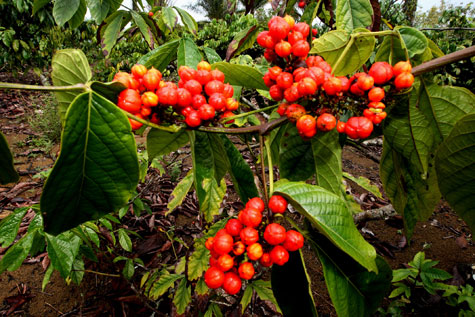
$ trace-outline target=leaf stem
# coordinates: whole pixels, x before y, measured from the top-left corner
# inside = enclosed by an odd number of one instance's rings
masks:
[[[267,183],[265,171],[264,152],[264,138],[263,134],[259,134],[260,157],[261,165],[261,171],[263,187],[265,202],[266,207],[268,205],[269,197],[267,189]]]
[[[81,83],[73,85],[67,86],[45,86],[31,85],[15,83],[10,83],[0,82],[0,89],[18,89],[27,90],[50,91],[62,91],[81,90],[86,91],[89,89],[87,85]]]
[[[274,189],[274,180],[273,165],[271,151],[270,139],[268,136],[265,140],[264,144],[265,144],[267,158],[268,162],[269,176],[269,196],[272,196]]]

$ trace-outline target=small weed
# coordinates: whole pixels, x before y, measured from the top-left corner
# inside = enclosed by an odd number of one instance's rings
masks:
[[[58,103],[52,94],[46,94],[31,101],[35,106],[35,110],[30,116],[28,120],[31,129],[39,135],[39,136],[30,142],[32,146],[40,148],[48,152],[50,152],[54,144],[60,142],[61,130],[61,124],[57,109]]]

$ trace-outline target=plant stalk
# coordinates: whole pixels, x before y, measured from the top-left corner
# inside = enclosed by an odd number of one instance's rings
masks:
[[[267,183],[265,171],[264,154],[264,136],[261,134],[259,134],[260,157],[261,165],[261,171],[263,187],[265,202],[266,207],[268,205],[269,197],[267,189]]]
[[[18,89],[27,90],[50,91],[62,91],[81,90],[86,91],[90,88],[85,84],[82,84],[82,83],[74,85],[66,86],[45,86],[31,85],[15,83],[10,83],[0,82],[0,89]]]

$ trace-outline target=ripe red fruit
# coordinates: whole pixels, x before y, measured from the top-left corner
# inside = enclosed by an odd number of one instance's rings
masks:
[[[305,138],[312,138],[317,132],[317,131],[316,124],[317,126],[316,120],[313,116],[309,115],[302,115],[297,121],[296,126],[300,135]],[[272,210],[270,207],[270,200],[269,203],[269,208]]]
[[[383,109],[385,109],[385,107],[384,103],[377,101],[373,101],[368,104],[368,108]]]
[[[277,85],[274,85],[269,88],[269,93],[272,99],[273,99],[276,101],[280,101],[282,100],[284,96],[283,97],[283,92],[281,88]]]
[[[188,90],[191,94],[192,95],[196,95],[201,93],[202,91],[202,86],[197,80],[191,79],[192,80],[188,80],[184,85],[184,88]]]
[[[268,205],[269,209],[274,213],[284,213],[287,208],[288,204],[285,198],[279,195],[274,195],[270,197]]]
[[[280,116],[284,116],[288,106],[288,104],[284,102],[282,102],[278,107],[276,111]]]
[[[270,267],[272,264],[272,260],[269,253],[263,253],[263,254],[259,260],[259,263],[264,267]]]
[[[323,88],[325,91],[327,95],[334,95],[338,94],[341,90],[342,88],[342,84],[340,79],[335,77],[329,77],[323,84]]]
[[[151,11],[149,13],[148,11],[148,16],[151,17],[155,14]]]
[[[340,79],[342,86],[341,91],[343,92],[347,92],[350,88],[350,82],[348,78],[344,76],[339,76],[338,79]]]
[[[236,219],[229,219],[225,226],[226,231],[232,236],[239,236],[239,234],[243,227],[240,221]]]
[[[272,49],[267,48],[264,52],[264,56],[266,60],[270,63],[275,61],[278,57],[274,50]]]
[[[303,96],[312,95],[316,92],[317,88],[317,84],[315,80],[311,78],[307,77],[299,81],[298,85],[297,87],[300,95]]]
[[[226,110],[230,111],[234,111],[238,109],[239,107],[239,102],[232,98],[227,98],[226,101]]]
[[[299,1],[298,5],[300,9],[301,8],[304,8],[306,4],[305,1]]]
[[[288,106],[285,115],[286,113],[287,118],[292,122],[296,122],[301,116],[305,115],[306,111],[304,107],[298,104],[292,104]]]
[[[181,79],[185,82],[194,78],[197,72],[196,70],[187,66],[180,66],[178,73]]]
[[[281,266],[288,262],[289,258],[289,254],[287,250],[283,247],[279,245],[277,245],[271,250],[270,255],[271,258],[273,263]]]
[[[148,117],[151,113],[151,108],[149,107],[143,106],[141,109],[140,113],[144,118]]]
[[[379,87],[373,87],[368,93],[368,99],[373,102],[378,102],[382,100],[385,96],[385,90]]]
[[[158,88],[160,82],[162,78],[162,74],[159,71],[152,67],[152,68],[148,70],[146,74],[143,75],[143,85],[148,89],[146,90],[152,91]]]
[[[372,76],[365,74],[364,74],[360,76],[357,81],[358,89],[359,87],[362,91],[366,91],[372,88],[374,84],[374,80]]]
[[[396,76],[395,81],[394,79],[394,84],[397,90],[399,90],[409,88],[411,87],[414,81],[414,77],[411,73],[407,72],[403,72]]]
[[[136,113],[140,112],[142,102],[139,94],[136,90],[132,89],[124,89],[119,95],[118,102],[118,106],[122,109],[128,112],[132,113]]]
[[[216,289],[222,286],[225,279],[225,274],[219,269],[213,266],[212,266],[205,272],[204,276],[204,280],[207,286],[212,289]]]
[[[403,73],[409,73],[412,71],[412,67],[409,61],[400,61],[393,66],[393,72],[396,77],[400,74]]]
[[[325,73],[322,68],[312,66],[312,67],[309,68],[309,70],[313,76],[312,75],[312,79],[314,79],[318,87],[324,83],[325,77]]]
[[[286,229],[282,226],[276,223],[272,223],[268,225],[267,225],[264,232],[264,238],[268,243],[272,245],[276,245],[280,244],[284,242],[286,237]]]
[[[159,103],[163,105],[168,105],[173,106],[177,104],[178,97],[177,90],[167,86],[166,87],[160,88],[157,92]]]
[[[194,94],[192,98],[192,107],[196,110],[198,110],[202,105],[206,104],[206,99],[203,95],[199,94]]]
[[[233,253],[237,256],[238,256],[244,253],[246,248],[243,242],[239,241],[238,241],[234,243],[233,248]]]
[[[185,123],[190,127],[198,127],[200,124],[201,126],[201,119],[198,112],[195,110],[191,109],[187,115],[185,117]]]
[[[309,35],[310,29],[309,25],[307,23],[303,22],[299,22],[294,25],[294,31],[296,31],[300,32],[303,36],[305,38]]]
[[[321,60],[323,61],[318,62],[315,66],[321,68],[325,73],[329,73],[330,74],[332,70],[331,66],[325,61]]]
[[[284,58],[288,56],[292,53],[292,46],[289,42],[285,41],[282,40],[276,44],[274,49],[277,55]]]
[[[222,255],[230,252],[233,248],[234,241],[231,235],[227,233],[223,233],[223,234],[219,236],[215,236],[213,243],[213,249],[217,254]]]
[[[350,92],[355,95],[362,96],[364,95],[364,91],[359,88],[357,84],[358,83],[353,83],[350,87]]]
[[[265,207],[265,205],[262,199],[258,197],[252,197],[246,204],[246,208],[251,208],[256,210],[262,213],[264,211]]]
[[[208,96],[210,96],[215,93],[223,93],[224,89],[224,83],[218,80],[210,80],[205,86],[205,91]]]
[[[136,130],[143,126],[143,124],[142,123],[130,118],[128,118],[129,121],[131,125],[132,130]],[[138,117],[140,114],[135,115]]]
[[[318,30],[316,29],[312,29],[312,35],[315,36],[318,34]]]
[[[180,113],[184,116],[187,117],[190,113],[191,112],[195,110],[191,107],[186,107],[182,109],[180,109]]]
[[[143,65],[139,64],[135,64],[131,69],[131,71],[134,77],[138,79],[138,78],[142,78],[145,73],[147,73],[147,68]]]
[[[276,79],[277,86],[283,90],[284,90],[292,86],[293,82],[293,77],[291,73],[285,72],[283,72],[279,74]]]
[[[257,39],[258,44],[263,47],[269,49],[273,49],[275,45],[275,42],[271,35],[270,36],[269,31],[263,31],[258,34]]]
[[[286,236],[283,246],[283,247],[289,251],[295,251],[303,247],[304,241],[303,235],[294,230],[288,230]]]
[[[243,229],[242,229],[240,233],[240,237],[242,242],[247,245],[249,245],[253,244],[257,242],[259,238],[259,235],[257,230],[251,227],[247,227]]]
[[[242,286],[242,284],[241,280],[237,274],[233,272],[229,272],[224,275],[224,280],[222,286],[225,291],[230,295],[234,295],[238,293],[240,290]]]
[[[241,214],[240,218],[243,225],[247,227],[252,227],[254,228],[259,226],[262,220],[262,213],[252,208],[245,208],[240,212]]]
[[[212,94],[211,94],[208,100],[208,104],[212,106],[216,111],[222,111],[226,108],[226,104],[227,98],[221,93],[214,93]]]
[[[273,38],[278,40],[285,39],[287,36],[290,30],[290,26],[284,18],[276,16],[269,21],[268,25],[269,29],[269,33]]]
[[[141,101],[144,107],[153,107],[158,105],[158,96],[154,93],[150,91],[148,91],[144,93],[143,94],[141,97]]]
[[[198,70],[195,75],[194,78],[196,80],[202,85],[206,85],[208,82],[212,80],[212,78],[210,72],[207,70],[201,69],[203,70]]]
[[[290,32],[288,36],[288,42],[293,46],[296,42],[300,40],[304,40],[304,39],[303,35],[299,32],[295,31],[291,32]]]
[[[113,80],[114,82],[116,81],[121,83],[127,88],[132,88],[130,84],[131,79],[132,79],[129,73],[123,72],[117,72],[114,76]]]
[[[289,102],[294,102],[298,100],[301,97],[298,90],[298,85],[297,83],[293,83],[295,84],[285,90],[284,91],[284,98]]]
[[[294,56],[303,57],[307,56],[308,53],[310,49],[310,46],[308,42],[304,40],[298,40],[292,47],[292,52]]]
[[[187,89],[183,88],[179,88],[176,90],[177,98],[177,102],[176,102],[178,106],[183,107],[190,106],[192,103],[192,96],[190,92]]]
[[[319,63],[325,60],[320,56],[309,56],[305,61],[308,67],[314,67]]]
[[[234,265],[234,259],[228,254],[224,254],[220,256],[217,261],[218,261],[218,268],[219,268],[224,272],[225,272],[231,269]]]
[[[269,67],[268,71],[270,78],[270,79],[275,81],[277,77],[282,71],[282,69],[281,68],[277,66],[274,66],[270,68]]]
[[[250,245],[246,249],[248,257],[251,260],[256,261],[261,257],[263,253],[263,249],[260,243],[254,243]]]
[[[226,98],[232,98],[234,94],[234,90],[233,86],[227,83],[224,85],[223,93]]]
[[[209,237],[206,241],[205,243],[205,247],[209,250],[212,250],[214,238],[213,237]]]
[[[224,73],[217,69],[213,69],[215,70],[211,70],[210,73],[212,80],[217,80],[224,83],[225,76]]]
[[[326,113],[324,113],[318,117],[317,120],[317,128],[320,130],[325,132],[330,131],[335,128],[336,124],[336,119],[332,114]]]
[[[339,133],[344,133],[345,131],[345,129],[346,123],[341,121],[338,121],[336,128]]]
[[[368,118],[364,117],[351,117],[346,123],[345,128],[345,132],[349,137],[354,139],[363,138],[367,138],[371,133],[373,129],[373,124]]]
[[[200,61],[197,65],[197,69],[200,70],[205,70],[209,71],[211,70],[211,66],[208,62],[201,60],[203,61]]]
[[[391,66],[391,65],[386,62],[375,62],[371,67],[368,73],[368,74],[374,78],[374,83],[378,85],[382,85],[389,81],[393,76],[393,70]]]
[[[242,279],[248,280],[252,278],[254,276],[255,272],[254,266],[249,262],[244,262],[242,263],[241,263],[238,269],[239,275]]]

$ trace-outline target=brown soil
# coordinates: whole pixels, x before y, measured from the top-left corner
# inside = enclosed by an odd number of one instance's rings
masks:
[[[67,285],[56,271],[43,292],[41,288],[44,271],[41,257],[29,258],[17,271],[0,274],[0,315],[9,313],[22,316],[83,316],[128,315],[133,316],[149,314],[129,285],[121,279],[89,273],[85,273],[85,279],[81,285]],[[469,272],[475,261],[475,250],[468,227],[443,202],[427,222],[418,223],[410,243],[404,243],[401,217],[370,221],[360,224],[360,228],[367,239],[388,262],[393,269],[401,268],[412,259],[417,252],[424,251],[427,257],[441,262],[436,266],[458,276]],[[134,242],[134,249],[148,266],[172,265],[176,263],[174,253],[185,254],[186,250],[177,243],[171,244],[164,233],[158,231],[154,226],[166,229],[173,225],[175,229],[174,234],[183,239],[189,246],[202,229],[196,218],[197,203],[194,195],[190,194],[183,206],[169,216],[164,216],[164,208],[175,183],[168,174],[161,177],[156,173],[152,173],[144,184],[138,188],[145,191],[143,198],[149,201],[154,214],[124,222],[125,226],[138,230],[144,239]],[[15,165],[21,176],[20,183],[30,183],[25,191],[19,190],[18,194],[5,200],[15,184],[0,187],[0,220],[15,208],[38,202],[41,192],[42,180],[31,178],[37,172],[51,167],[57,147],[50,153],[45,153],[38,149],[33,149],[27,145],[28,138],[35,137],[25,120],[31,100],[37,93],[24,94],[12,91],[0,91],[0,128],[5,135],[15,155]],[[381,148],[377,146],[367,146],[363,150],[348,146],[343,153],[344,170],[355,176],[365,176],[381,188],[378,172],[378,164],[374,159],[379,157]],[[325,316],[336,316],[323,279],[322,269],[316,256],[306,246],[304,251],[307,267],[312,280],[312,290],[319,314]],[[376,198],[352,182],[348,182],[348,190],[360,200],[363,209],[372,209],[387,205],[387,201]],[[234,213],[243,205],[236,203],[237,195],[232,192],[225,197],[225,210],[229,215]],[[90,270],[110,274],[118,274],[120,266],[87,264]],[[190,158],[186,151],[176,159],[182,159],[181,177],[188,171],[191,163]],[[165,300],[160,306],[172,311],[169,301]],[[138,144],[144,144],[146,139],[137,137]],[[438,311],[433,315],[444,315],[444,311]],[[7,250],[0,248],[0,257]],[[161,250],[160,257],[156,256],[156,250]],[[6,77],[0,74],[0,81]]]

